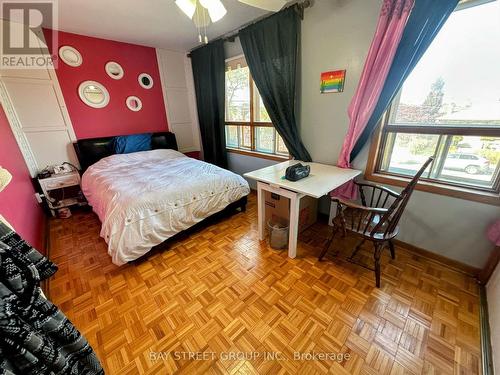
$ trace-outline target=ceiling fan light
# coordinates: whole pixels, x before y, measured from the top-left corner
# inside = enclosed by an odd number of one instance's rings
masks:
[[[199,0],[202,6],[206,8],[208,11],[212,22],[216,22],[223,18],[227,11],[224,6],[220,0]]]
[[[175,3],[191,20],[195,12],[196,6],[196,0],[175,0]]]

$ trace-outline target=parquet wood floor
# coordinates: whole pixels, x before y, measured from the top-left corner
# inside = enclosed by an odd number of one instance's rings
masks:
[[[104,241],[99,238],[100,223],[93,213],[78,213],[66,220],[55,219],[51,223],[51,257],[61,268],[49,284],[50,297],[66,314],[91,343],[108,374],[324,374],[476,374],[480,372],[479,311],[478,289],[474,280],[441,264],[397,249],[397,257],[394,261],[384,253],[381,290],[374,288],[374,277],[371,271],[331,256],[321,263],[316,260],[328,233],[328,226],[318,223],[300,235],[297,260],[287,258],[286,252],[273,250],[258,240],[255,196],[251,195],[246,213],[238,213],[173,244],[168,251],[156,253],[141,263],[117,267],[111,263]],[[297,353],[343,353],[351,356],[296,360]],[[353,239],[347,238],[334,244],[342,252],[353,247]],[[371,254],[367,246],[361,253],[361,261],[371,263]],[[188,357],[188,351],[207,356],[206,360]]]

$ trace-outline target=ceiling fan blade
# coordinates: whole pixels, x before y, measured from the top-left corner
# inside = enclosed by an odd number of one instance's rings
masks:
[[[282,9],[287,2],[286,0],[238,0],[241,2],[248,5],[266,10],[274,12],[276,12]]]
[[[220,0],[199,0],[202,6],[205,7],[208,11],[212,22],[216,22],[223,18],[224,16],[227,12],[224,6]]]
[[[192,18],[195,12],[196,4],[195,0],[176,0],[175,3],[189,18]]]

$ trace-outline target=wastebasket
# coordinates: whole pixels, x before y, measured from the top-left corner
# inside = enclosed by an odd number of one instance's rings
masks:
[[[288,244],[288,234],[289,228],[288,224],[282,222],[274,221],[269,220],[267,224],[269,231],[269,243],[272,249],[281,249],[285,248]]]

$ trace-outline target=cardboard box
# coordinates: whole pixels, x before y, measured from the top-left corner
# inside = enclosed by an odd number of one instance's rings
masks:
[[[269,220],[280,223],[281,224],[288,225],[289,222],[290,200],[287,198],[264,190],[265,208],[265,219],[266,227]],[[299,213],[299,234],[317,221],[317,214],[318,200],[309,196],[305,196],[300,200]]]

